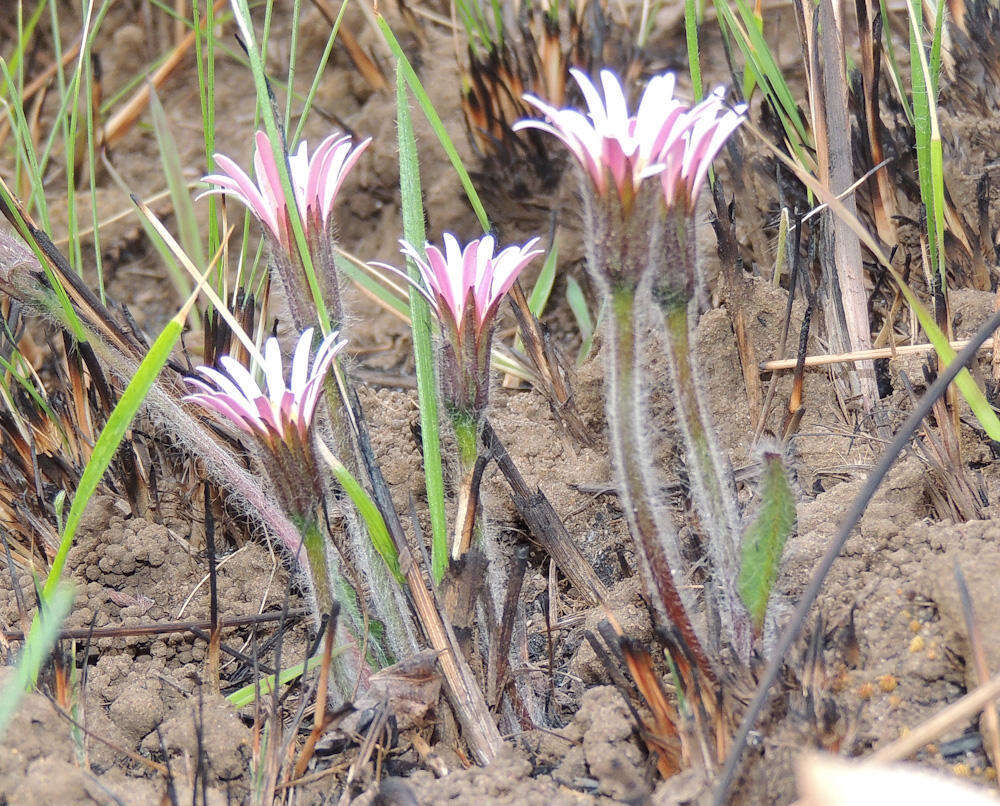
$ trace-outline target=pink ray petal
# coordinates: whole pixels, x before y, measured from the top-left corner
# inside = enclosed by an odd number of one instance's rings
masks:
[[[444,279],[448,286],[452,296],[457,304],[454,309],[456,321],[461,321],[464,314],[465,301],[467,289],[464,284],[464,269],[463,252],[456,238],[450,233],[444,233],[443,238],[445,246],[445,254]]]
[[[216,385],[216,389],[210,389],[210,394],[222,394],[229,398],[232,405],[237,406],[244,414],[252,419],[256,418],[256,407],[240,388],[226,375],[210,367],[202,366],[195,370]]]
[[[311,347],[313,328],[309,327],[305,330],[297,342],[293,357],[289,388],[292,394],[296,396],[300,395],[305,386],[308,375],[309,354]]]
[[[494,262],[492,297],[502,298],[510,289],[523,269],[536,257],[544,253],[544,250],[533,248],[540,242],[540,238],[535,237],[519,247],[515,246],[509,247],[499,254]]]
[[[254,401],[261,418],[268,427],[283,440],[286,433],[282,422],[270,400],[265,397],[261,396]]]
[[[577,68],[571,68],[570,73],[578,84],[586,102],[590,118],[594,125],[599,131],[607,124],[607,112],[604,101],[601,97],[595,85],[583,71]]]
[[[695,159],[694,163],[696,167],[694,174],[689,177],[688,186],[692,206],[696,200],[712,162],[715,157],[729,138],[742,123],[744,119],[742,111],[738,112],[734,111],[726,114],[716,122],[716,126],[710,137],[700,144],[699,153]]]
[[[309,176],[306,188],[305,195],[309,205],[326,225],[327,211],[324,202],[324,193],[328,180],[331,162],[339,145],[346,138],[333,134],[325,138],[316,149],[309,164]]]
[[[623,89],[616,75],[609,70],[605,69],[599,73],[604,92],[604,104],[606,112],[606,135],[622,141],[629,139],[629,124],[630,118]]]
[[[246,400],[256,405],[256,401],[264,396],[261,390],[246,368],[229,356],[220,356],[219,363],[233,381],[239,388]]]
[[[279,172],[271,144],[265,132],[257,131],[255,135],[254,169],[261,194],[271,210],[278,230],[285,214],[285,200]]]
[[[230,401],[225,396],[202,393],[198,393],[184,396],[183,400],[197,404],[204,408],[214,411],[242,432],[252,435],[256,434],[263,427],[263,423],[253,422],[253,427],[248,423],[242,413],[230,405]]]
[[[323,199],[324,221],[328,219],[344,181],[373,139],[368,137],[351,150],[349,137],[344,142],[334,153],[334,158],[331,162],[331,169],[336,166],[332,171],[334,182],[327,181]]]
[[[425,286],[423,280],[415,280],[410,276],[408,272],[389,264],[378,261],[369,261],[369,265],[376,266],[391,273],[407,283],[408,287],[423,296],[435,314],[435,316],[439,316],[438,311],[438,303],[437,299]]]
[[[438,247],[427,243],[425,248],[428,272],[425,276],[428,286],[439,296],[439,303],[438,308],[442,315],[446,315],[456,321],[461,320],[462,300],[456,298],[448,273],[448,262],[445,256]]]
[[[217,163],[227,176],[211,175],[202,181],[215,182],[221,185],[225,183],[218,180],[224,180],[230,189],[272,233],[278,236],[278,225],[273,206],[262,194],[259,188],[250,178],[234,161],[222,154],[213,155]]]
[[[270,336],[264,344],[264,361],[262,368],[266,383],[269,398],[272,403],[280,402],[287,389],[285,382],[280,348],[276,338]]]
[[[288,165],[290,182],[303,226],[307,226],[308,220],[307,212],[309,205],[309,200],[306,194],[309,179],[310,165],[307,149],[307,143],[304,139],[300,144],[296,153],[288,155]]]

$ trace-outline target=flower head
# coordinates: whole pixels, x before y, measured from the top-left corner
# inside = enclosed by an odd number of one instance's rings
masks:
[[[521,246],[510,246],[495,254],[495,240],[491,235],[470,241],[463,249],[452,234],[444,233],[444,251],[428,242],[422,252],[405,240],[401,240],[401,252],[415,261],[421,276],[420,281],[414,281],[406,274],[390,267],[386,267],[408,280],[429,302],[447,337],[441,376],[446,398],[453,407],[469,411],[480,411],[485,407],[488,394],[488,372],[491,341],[499,305],[523,269],[544,250],[534,248],[540,239],[534,238]]]
[[[346,344],[334,330],[321,341],[310,369],[309,362],[313,331],[310,327],[301,336],[294,351],[290,379],[286,382],[280,349],[275,338],[269,338],[265,344],[262,369],[267,391],[263,391],[246,368],[229,356],[219,358],[220,370],[205,366],[198,367],[195,371],[200,377],[189,377],[184,379],[195,391],[184,398],[221,415],[242,432],[259,437],[266,446],[273,448],[278,444],[308,446],[309,431],[322,385],[333,361]]]
[[[290,179],[300,217],[307,229],[317,223],[325,229],[338,193],[347,175],[370,142],[371,137],[352,148],[351,137],[331,135],[324,139],[309,158],[307,142],[303,141],[296,152],[288,157]],[[248,207],[275,239],[286,246],[290,241],[288,213],[279,171],[271,144],[265,132],[257,131],[255,138],[254,168],[256,182],[230,158],[222,154],[216,154],[214,159],[223,172],[204,176],[201,181],[217,186],[205,192],[231,195]]]
[[[710,163],[727,138],[742,121],[745,107],[730,109],[724,105],[721,89],[693,109],[674,97],[675,75],[667,73],[653,77],[647,85],[634,115],[629,113],[624,91],[617,77],[607,69],[599,73],[604,97],[587,75],[575,68],[572,73],[580,88],[588,108],[587,115],[573,109],[558,109],[528,94],[524,99],[536,107],[551,121],[525,120],[515,125],[514,129],[535,128],[554,134],[568,147],[580,164],[599,196],[604,196],[612,185],[623,204],[630,203],[644,180],[661,174],[668,207],[676,202],[679,188],[687,192],[686,202],[693,204]]]
[[[425,245],[426,259],[413,245],[401,239],[402,253],[413,259],[420,272],[424,284],[413,284],[428,300],[441,324],[461,338],[470,323],[477,336],[491,327],[500,303],[520,273],[535,256],[541,254],[542,250],[534,248],[540,239],[534,238],[522,246],[511,246],[494,255],[495,240],[491,235],[471,241],[462,249],[453,234],[444,233],[445,251],[429,243]]]

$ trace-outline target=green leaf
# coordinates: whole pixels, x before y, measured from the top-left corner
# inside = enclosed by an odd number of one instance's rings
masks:
[[[528,305],[533,315],[537,318],[541,317],[550,295],[554,283],[558,257],[558,251],[557,242],[553,240],[551,248],[546,258],[545,262],[528,298]]]
[[[742,0],[734,0],[741,19],[736,18],[729,6],[728,0],[714,0],[720,21],[735,40],[743,54],[748,67],[752,68],[753,78],[772,102],[772,106],[780,117],[787,136],[802,160],[801,146],[808,141],[808,135],[789,87],[762,33],[760,23],[750,7]]]
[[[566,299],[576,322],[581,338],[582,344],[576,360],[578,367],[584,361],[591,351],[595,330],[595,325],[587,305],[582,289],[574,277],[569,277],[567,281]]]
[[[39,613],[28,633],[14,673],[8,680],[0,696],[0,738],[1,740],[25,692],[36,680],[42,666],[56,642],[62,625],[70,609],[73,599],[72,587],[66,584],[60,584],[54,588],[50,595],[43,597]]]
[[[275,674],[263,676],[258,682],[246,685],[228,695],[227,698],[234,707],[239,708],[249,705],[259,696],[269,695],[275,688]],[[278,676],[278,685],[285,685],[320,665],[322,661],[322,656],[314,656],[305,662],[281,670]],[[334,655],[342,654],[343,648],[335,648]]]
[[[398,582],[405,582],[400,570],[397,551],[379,509],[371,498],[346,467],[329,449],[320,439],[318,443],[321,455],[355,506],[365,523],[372,543]]]
[[[179,312],[163,329],[136,370],[134,375],[110,415],[95,444],[90,458],[81,475],[70,509],[59,545],[43,589],[43,596],[51,595],[59,581],[77,528],[88,503],[114,456],[126,432],[181,336],[183,325],[201,289],[199,284]]]
[[[692,83],[693,97],[694,101],[700,101],[703,95],[703,89],[701,73],[698,37],[699,20],[698,19],[697,0],[685,0],[684,11],[686,41],[689,70]]]
[[[796,519],[795,498],[781,456],[776,453],[766,453],[763,459],[763,471],[759,491],[761,498],[760,508],[744,537],[741,566],[738,584],[740,594],[751,615],[757,630],[762,628],[769,598],[780,567],[780,563],[785,544],[795,527]]]
[[[161,162],[176,220],[179,233],[179,240],[185,251],[196,265],[201,266],[205,263],[197,216],[183,173],[179,152],[168,119],[154,87],[150,83],[150,111],[154,132],[160,152]],[[185,282],[185,293],[190,285]]]
[[[431,316],[428,302],[413,288],[409,288],[409,301],[419,405],[426,488],[432,530],[431,562],[434,581],[438,584],[443,578],[448,562],[447,529],[443,472],[441,454],[433,346],[431,340]],[[417,249],[422,249],[425,242],[424,217],[416,143],[410,116],[402,63],[397,64],[397,114],[400,181],[404,236]],[[408,257],[407,269],[414,282],[421,282],[419,270]]]
[[[405,80],[458,175],[462,185],[484,232],[489,232],[490,227],[489,219],[472,182],[471,178],[432,103],[398,41],[383,17],[380,15],[376,18],[381,31],[397,60],[397,70]]]

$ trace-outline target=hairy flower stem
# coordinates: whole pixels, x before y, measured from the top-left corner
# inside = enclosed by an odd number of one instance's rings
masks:
[[[332,612],[335,599],[340,605],[340,612],[348,617],[338,620],[338,639],[352,645],[355,651],[342,653],[332,659],[331,674],[340,695],[349,701],[353,697],[359,673],[361,660],[356,641],[364,636],[357,635],[362,628],[363,622],[358,612],[357,603],[353,590],[347,585],[338,572],[328,561],[325,535],[314,519],[299,524],[304,546],[311,571],[313,591],[316,598],[316,606],[321,614]]]
[[[314,593],[316,598],[316,604],[320,613],[331,613],[334,598],[331,586],[331,570],[327,559],[325,543],[325,537],[315,521],[311,520],[307,523],[303,523],[300,527],[303,538],[303,543],[312,573]]]
[[[642,423],[643,394],[641,376],[637,370],[640,356],[636,332],[636,286],[632,283],[620,282],[610,287],[611,315],[606,318],[606,388],[609,422],[609,438],[621,503],[645,573],[660,599],[653,603],[674,625],[686,642],[700,670],[710,681],[718,679],[690,620],[680,593],[675,585],[668,552],[676,565],[680,560],[672,527],[660,516],[654,502],[655,488],[651,485],[646,464],[650,446]]]
[[[672,383],[675,411],[684,442],[686,463],[696,512],[707,534],[707,545],[717,579],[713,587],[718,606],[723,635],[741,660],[748,663],[752,637],[749,614],[737,594],[737,579],[739,571],[738,553],[741,530],[734,483],[730,466],[717,441],[692,358],[687,300],[676,295],[654,293],[653,297],[664,319],[664,339]]]

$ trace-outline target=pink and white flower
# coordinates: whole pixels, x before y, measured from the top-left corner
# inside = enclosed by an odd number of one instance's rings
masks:
[[[301,220],[308,229],[314,221],[326,229],[339,191],[347,175],[371,141],[369,137],[352,149],[352,139],[346,135],[330,135],[322,141],[309,158],[307,142],[302,140],[296,153],[289,155],[288,162],[291,183]],[[215,154],[215,161],[223,172],[204,176],[201,181],[217,186],[202,194],[228,194],[239,200],[262,222],[273,237],[286,246],[290,241],[290,235],[287,206],[273,150],[265,132],[259,130],[255,136],[254,170],[256,182],[233,160],[222,154]]]
[[[545,114],[549,121],[525,120],[516,124],[513,129],[536,128],[553,134],[569,148],[587,175],[598,195],[607,194],[611,182],[623,203],[629,203],[644,180],[661,175],[668,207],[678,202],[693,204],[713,158],[743,119],[745,104],[731,109],[725,105],[721,88],[704,101],[692,108],[673,96],[677,79],[671,72],[656,76],[647,83],[635,115],[630,114],[623,89],[617,77],[609,69],[600,72],[603,97],[588,75],[574,68],[571,73],[579,85],[588,108],[587,115],[573,109],[558,109],[529,94],[523,97]]]
[[[184,379],[195,391],[184,398],[220,415],[241,431],[259,438],[269,447],[281,443],[300,447],[308,446],[310,428],[323,383],[334,360],[346,344],[334,330],[319,344],[311,369],[309,364],[313,331],[311,327],[301,334],[293,355],[290,378],[286,383],[280,348],[275,338],[269,338],[264,345],[262,370],[266,386],[265,394],[248,369],[227,355],[218,359],[221,370],[202,365],[194,371],[201,377],[189,377]]]
[[[491,328],[501,301],[521,272],[543,250],[534,248],[540,239],[535,237],[522,246],[510,246],[494,255],[495,239],[490,235],[471,241],[462,249],[453,234],[444,233],[444,250],[427,242],[423,254],[405,240],[400,241],[402,253],[412,259],[419,269],[423,283],[413,283],[414,287],[427,298],[439,321],[460,339],[470,323],[477,339]]]
[[[421,275],[418,281],[393,266],[380,265],[405,279],[418,292],[426,298],[440,323],[445,336],[445,342],[438,356],[439,377],[445,402],[453,410],[475,415],[485,410],[488,401],[490,350],[499,305],[523,269],[544,250],[534,248],[540,239],[534,238],[520,246],[511,246],[495,254],[496,242],[492,235],[470,241],[463,249],[452,234],[444,233],[444,250],[427,242],[422,251],[405,240],[400,241],[402,253],[413,260]]]

